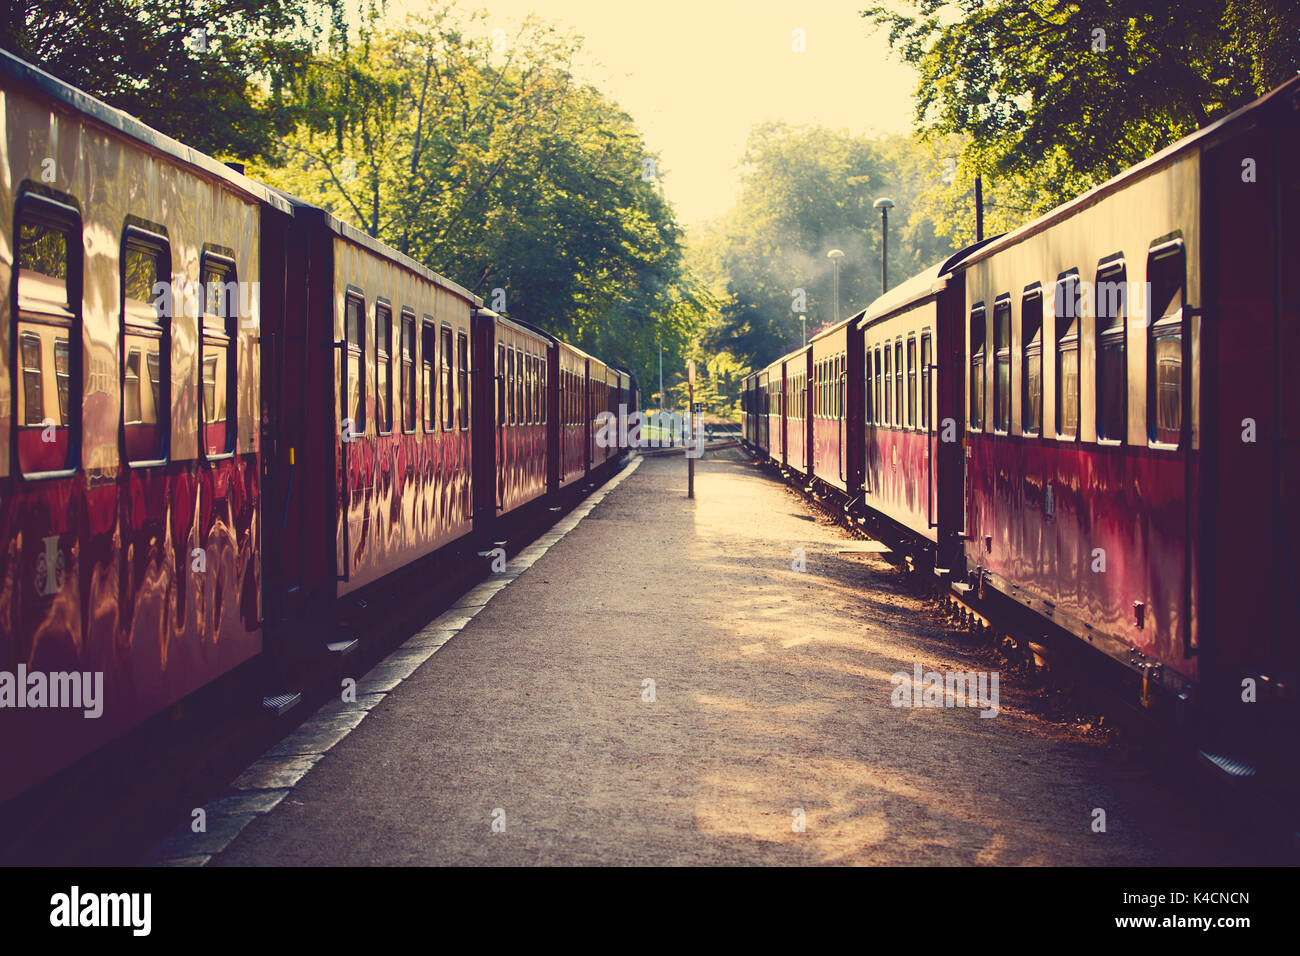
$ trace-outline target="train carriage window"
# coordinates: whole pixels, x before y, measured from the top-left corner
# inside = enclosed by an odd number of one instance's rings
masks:
[[[415,340],[415,315],[410,309],[403,309],[401,316],[401,399],[403,420],[402,424],[404,433],[413,433],[416,426]]]
[[[864,423],[869,424],[874,424],[873,377],[873,354],[869,348],[865,351],[866,385],[864,400]]]
[[[1147,383],[1148,435],[1151,442],[1175,446],[1181,442],[1183,418],[1183,377],[1184,355],[1183,316],[1186,280],[1185,253],[1181,237],[1158,245],[1149,252],[1147,268],[1149,300],[1145,305],[1149,328]]]
[[[829,420],[835,418],[835,379],[836,359],[832,357],[825,360],[824,366],[825,418]]]
[[[828,404],[828,418],[832,420],[837,419],[838,407],[838,356],[834,356],[828,359],[827,378]]]
[[[1126,439],[1128,378],[1126,357],[1127,289],[1125,266],[1122,259],[1099,264],[1095,295],[1097,377],[1096,384],[1096,409],[1097,437],[1099,441],[1122,442]]]
[[[931,415],[932,391],[931,387],[932,343],[931,333],[927,331],[922,333],[920,362],[921,390],[920,419],[920,429],[928,431],[932,420]]]
[[[421,333],[421,358],[423,381],[423,413],[424,429],[426,433],[437,431],[437,327],[431,316],[425,315],[422,320]]]
[[[30,333],[23,333],[20,337],[20,353],[25,411],[22,421],[27,426],[42,426],[45,418],[44,401],[44,375],[42,365],[42,344],[40,336]]]
[[[884,417],[886,425],[893,425],[893,385],[892,362],[892,348],[887,345],[883,348],[884,368]]]
[[[341,370],[344,380],[340,392],[343,399],[341,414],[343,420],[351,422],[350,433],[354,435],[364,434],[365,428],[364,384],[362,375],[364,343],[364,324],[365,300],[359,294],[348,292],[345,309],[345,354]]]
[[[452,329],[445,325],[440,328],[440,351],[441,373],[442,407],[442,426],[444,431],[451,431],[454,426],[454,402],[452,368]]]
[[[378,434],[390,434],[392,426],[392,391],[391,370],[392,366],[391,351],[392,329],[391,307],[379,301],[376,305],[375,316],[376,344],[376,425]]]
[[[167,458],[170,421],[170,310],[167,306],[171,295],[163,289],[170,283],[171,267],[170,247],[163,234],[128,225],[124,233],[121,256],[122,298],[122,346],[126,361],[123,367],[123,450],[128,463],[139,466],[163,463]]]
[[[462,430],[468,429],[470,425],[470,405],[471,401],[470,384],[470,349],[468,335],[462,331],[457,335],[458,393],[459,423]]]
[[[76,465],[81,416],[81,400],[71,401],[74,394],[80,395],[81,314],[81,222],[76,207],[28,192],[18,197],[15,272],[17,309],[15,331],[21,379],[17,390],[17,466],[27,476],[64,471]]]
[[[1041,287],[1034,286],[1027,289],[1022,297],[1021,320],[1022,366],[1022,400],[1021,435],[1036,436],[1042,433],[1043,392],[1042,361],[1042,332],[1043,304]]]
[[[209,458],[231,453],[234,449],[236,426],[236,372],[240,298],[234,259],[206,250],[201,256],[200,277],[202,312],[201,380],[199,420],[202,452]]]
[[[842,354],[839,359],[839,373],[837,376],[836,388],[837,398],[837,417],[841,419],[845,418],[847,382],[847,378],[846,357]]]
[[[901,339],[895,342],[895,386],[896,392],[895,425],[902,428],[904,420],[904,384],[903,347]]]
[[[505,369],[506,363],[506,348],[504,343],[498,343],[497,348],[494,381],[494,391],[498,425],[505,425],[507,422]]]
[[[548,397],[546,389],[547,381],[547,365],[546,356],[542,355],[538,361],[538,383],[539,405],[539,423],[544,425],[547,423]]]
[[[916,425],[917,407],[917,367],[916,340],[914,334],[907,339],[908,401],[907,410],[907,426],[913,429]]]
[[[877,347],[875,351],[875,405],[877,425],[887,425],[887,414],[883,400],[884,394],[883,382],[884,378],[881,348]]]
[[[1011,303],[1009,295],[1003,294],[995,300],[993,317],[994,335],[994,431],[1007,434],[1010,430],[1011,410]]]
[[[57,395],[57,406],[59,410],[59,422],[65,424],[71,420],[71,352],[69,344],[65,339],[56,338],[54,342],[55,376]]]
[[[514,350],[515,358],[514,386],[515,392],[515,420],[520,426],[527,423],[525,404],[525,377],[524,354],[517,346]]]
[[[531,382],[530,355],[525,351],[519,350],[517,354],[518,417],[520,425],[527,425],[531,423],[531,397],[530,390]]]
[[[1059,275],[1055,292],[1056,384],[1056,430],[1059,438],[1077,438],[1079,425],[1079,386],[1080,372],[1079,335],[1081,303],[1081,288],[1077,270]]]
[[[830,418],[830,403],[829,398],[830,380],[830,375],[829,360],[822,360],[821,365],[822,414],[823,419]]]
[[[536,399],[536,358],[530,353],[525,353],[527,371],[526,398],[527,420],[530,425],[536,423],[537,406]]]
[[[986,327],[984,306],[980,302],[971,311],[969,339],[970,345],[970,380],[969,384],[970,400],[969,427],[976,431],[982,430],[984,423],[985,371],[985,341]]]
[[[505,381],[507,414],[508,424],[512,425],[516,424],[517,417],[515,399],[516,392],[515,387],[516,370],[515,365],[516,353],[513,347],[506,346],[506,364]]]
[[[526,350],[523,355],[526,373],[525,382],[525,422],[530,425],[534,423],[536,411],[534,386],[535,388],[535,375],[534,356]]]

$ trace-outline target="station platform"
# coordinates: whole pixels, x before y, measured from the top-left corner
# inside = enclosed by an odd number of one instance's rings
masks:
[[[679,456],[637,459],[560,523],[360,680],[356,702],[333,702],[260,759],[206,806],[204,833],[183,826],[148,858],[161,865],[978,864],[1177,865],[1212,862],[1144,766],[1080,730],[1039,718],[1013,675],[1003,675],[995,718],[973,707],[896,707],[896,673],[991,670],[993,655],[954,636],[877,549],[849,546],[848,535],[732,447],[696,462],[695,500],[686,498],[686,462]],[[1105,810],[1106,831],[1093,827],[1098,808]]]

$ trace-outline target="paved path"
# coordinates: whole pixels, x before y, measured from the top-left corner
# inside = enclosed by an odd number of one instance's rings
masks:
[[[520,864],[1179,864],[1205,861],[1164,805],[1174,800],[1107,746],[1022,711],[1023,694],[1009,677],[1000,683],[1000,715],[984,720],[975,709],[891,707],[894,672],[987,668],[943,631],[879,556],[836,553],[847,544],[843,532],[816,519],[791,493],[728,449],[698,464],[695,502],[685,500],[685,463],[679,458],[646,459],[585,518],[384,699],[269,812],[257,817],[212,862],[217,865]],[[1107,832],[1092,832],[1094,808],[1107,812]],[[803,549],[806,571],[793,571],[794,549]]]

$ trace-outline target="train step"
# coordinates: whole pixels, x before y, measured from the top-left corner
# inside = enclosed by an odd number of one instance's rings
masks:
[[[261,707],[264,714],[277,717],[282,716],[301,702],[302,698],[302,692],[291,692],[282,694],[263,697]]]
[[[1219,775],[1230,780],[1237,781],[1249,779],[1256,776],[1257,770],[1254,764],[1242,759],[1220,754],[1216,754],[1205,750],[1198,750],[1198,756],[1201,762]]]

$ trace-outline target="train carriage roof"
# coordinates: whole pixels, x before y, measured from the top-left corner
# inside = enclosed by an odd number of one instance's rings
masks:
[[[476,308],[482,308],[484,300],[453,281],[435,272],[413,258],[390,247],[321,207],[279,190],[272,190],[289,203],[295,218],[309,222],[316,218],[319,225],[383,258],[387,259],[468,301]]]
[[[476,317],[484,318],[508,327],[525,334],[531,335],[544,341],[548,346],[560,341],[550,333],[540,328],[522,320],[509,318],[485,307],[480,307],[475,310]]]
[[[853,316],[842,320],[833,325],[820,331],[808,339],[808,345],[810,348],[813,344],[831,336],[839,334],[844,331],[853,320]]]
[[[284,213],[291,213],[290,205],[280,193],[242,174],[231,167],[156,130],[122,110],[117,109],[4,50],[0,50],[0,77],[29,86],[75,112],[103,126],[148,148],[223,181],[243,193]]]
[[[1016,229],[963,252],[960,266],[964,267],[984,259],[1033,235],[1038,233],[1161,169],[1186,152],[1204,149],[1233,134],[1241,126],[1246,126],[1262,118],[1274,107],[1281,108],[1293,95],[1292,108],[1300,108],[1300,76],[1295,76],[1259,98],[1212,123],[1180,139],[1143,161],[1125,170],[1103,183]]]

